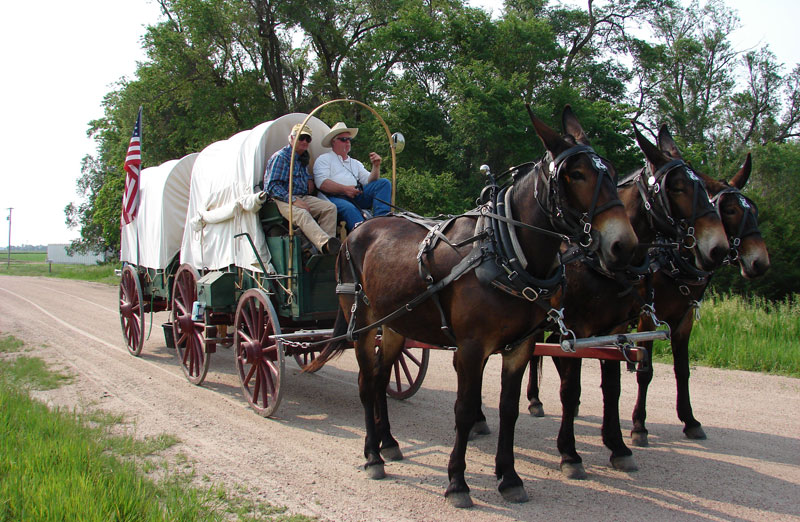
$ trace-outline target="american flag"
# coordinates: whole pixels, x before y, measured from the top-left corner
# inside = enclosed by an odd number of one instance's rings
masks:
[[[141,162],[141,129],[142,107],[140,107],[132,136],[129,145],[124,165],[124,169],[126,173],[125,185],[122,203],[122,226],[129,224],[135,217],[138,210],[139,196],[139,178]]]

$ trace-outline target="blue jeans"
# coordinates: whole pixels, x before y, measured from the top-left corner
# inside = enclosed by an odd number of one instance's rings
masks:
[[[364,220],[362,215],[360,209],[372,210],[374,216],[380,216],[385,215],[391,212],[391,207],[387,204],[391,202],[391,183],[388,179],[380,178],[364,186],[363,192],[360,195],[353,199],[330,195],[327,198],[336,205],[339,217],[345,220],[348,232],[352,230],[356,225]]]

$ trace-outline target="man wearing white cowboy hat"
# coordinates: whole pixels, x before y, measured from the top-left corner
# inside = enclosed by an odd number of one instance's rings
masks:
[[[306,168],[309,157],[308,148],[312,139],[312,131],[310,127],[296,124],[288,137],[289,144],[273,154],[268,161],[264,177],[264,187],[275,202],[280,213],[289,220],[289,173],[292,147],[296,139],[292,197],[292,218],[303,233],[321,252],[328,254],[336,254],[341,244],[335,236],[337,209],[332,203],[310,195],[314,190],[314,182]]]
[[[358,134],[358,128],[349,128],[342,122],[338,122],[322,140],[322,147],[332,147],[331,151],[319,156],[314,164],[314,179],[317,186],[335,204],[341,218],[345,220],[347,230],[351,231],[355,226],[364,220],[361,209],[372,209],[374,216],[387,215],[391,210],[389,203],[391,199],[391,183],[388,179],[380,178],[380,166],[382,158],[374,152],[370,152],[369,157],[372,167],[368,172],[363,164],[357,160],[348,156],[352,140]]]

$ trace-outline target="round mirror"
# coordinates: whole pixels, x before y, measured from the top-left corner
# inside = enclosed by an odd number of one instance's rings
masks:
[[[403,152],[405,145],[405,141],[404,137],[402,133],[397,132],[392,134],[391,138],[392,142],[392,147],[395,149],[396,153]]]

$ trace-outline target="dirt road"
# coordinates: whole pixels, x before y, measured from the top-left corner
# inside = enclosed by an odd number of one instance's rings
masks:
[[[572,482],[561,477],[555,443],[560,413],[555,372],[549,362],[544,366],[543,399],[548,417],[539,419],[528,416],[523,396],[516,434],[516,464],[531,500],[522,505],[507,504],[497,492],[493,471],[499,389],[500,357],[494,356],[487,365],[483,396],[488,422],[494,433],[471,443],[467,455],[467,478],[476,506],[467,512],[454,509],[444,500],[447,462],[453,440],[455,377],[448,352],[434,352],[422,390],[405,402],[389,401],[393,430],[407,459],[386,465],[387,479],[371,482],[362,471],[363,415],[357,394],[357,368],[351,352],[314,374],[299,374],[293,360],[288,360],[284,397],[276,419],[263,419],[251,411],[241,395],[231,350],[222,349],[211,357],[211,371],[202,387],[187,383],[171,349],[166,349],[160,324],[167,320],[167,313],[156,314],[152,332],[139,359],[127,354],[120,331],[116,287],[54,279],[0,276],[0,334],[12,334],[26,341],[33,353],[77,376],[74,384],[39,396],[56,405],[97,408],[126,415],[131,422],[130,431],[140,437],[168,432],[182,439],[175,451],[187,454],[198,474],[229,487],[245,486],[253,496],[324,520],[347,521],[457,520],[484,521],[539,520],[767,520],[800,520],[800,380],[745,372],[695,368],[691,380],[694,411],[710,438],[705,441],[685,440],[675,413],[674,380],[670,366],[657,365],[650,393],[648,417],[651,447],[633,449],[640,471],[628,474],[607,467],[609,454],[599,438],[601,408],[598,362],[589,360],[584,366],[581,416],[576,423],[578,446],[590,479]],[[621,408],[627,418],[634,402],[635,376],[624,374]],[[622,428],[627,435],[631,422],[625,417]]]

